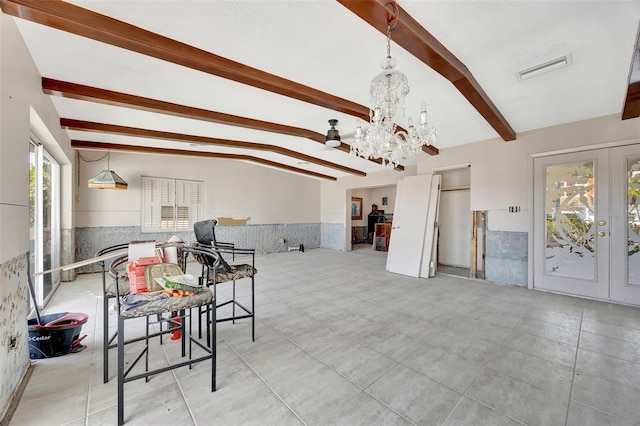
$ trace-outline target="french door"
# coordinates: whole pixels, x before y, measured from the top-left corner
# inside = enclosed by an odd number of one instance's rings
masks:
[[[630,304],[640,304],[640,144],[602,149],[536,158],[534,164],[534,288]]]
[[[30,260],[32,273],[45,271],[60,266],[60,235],[59,228],[60,170],[57,162],[38,142],[30,140],[30,192],[29,196],[30,206]],[[33,277],[37,303],[40,307],[44,305],[61,280],[58,272]]]

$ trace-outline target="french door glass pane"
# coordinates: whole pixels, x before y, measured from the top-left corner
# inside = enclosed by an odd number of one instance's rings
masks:
[[[627,194],[628,203],[627,210],[627,237],[628,269],[628,284],[640,285],[640,205],[640,158],[631,158],[627,160],[627,177],[628,175]]]
[[[595,184],[594,179],[595,165],[593,161],[582,163],[570,163],[546,167],[546,195],[545,199],[546,227],[545,274],[593,280],[595,277],[595,250],[596,252],[594,217]]]
[[[53,172],[52,162],[44,155],[42,163],[43,177],[42,189],[43,189],[42,217],[43,237],[42,245],[43,263],[43,271],[52,269],[53,265],[53,254],[57,251],[55,248],[55,242],[52,238],[55,232],[54,228],[53,217],[54,212],[53,207],[53,190],[52,186]],[[43,275],[42,297],[44,301],[53,289],[53,276],[51,273]]]
[[[59,267],[60,257],[59,207],[59,166],[43,147],[35,142],[31,142],[29,150],[29,162],[30,166],[29,175],[30,190],[29,194],[30,232],[30,265],[32,274]],[[39,306],[43,306],[59,282],[60,276],[59,271],[33,277],[36,299]]]
[[[29,158],[29,179],[30,183],[29,202],[29,207],[30,239],[29,243],[30,257],[30,271],[33,273],[36,269],[36,244],[37,232],[36,223],[37,213],[36,199],[38,191],[36,167],[37,161],[35,145],[30,143]]]

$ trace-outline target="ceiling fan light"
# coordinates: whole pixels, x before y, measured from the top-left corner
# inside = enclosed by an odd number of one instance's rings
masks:
[[[335,127],[338,123],[338,119],[332,119],[328,121],[331,127],[330,129],[329,129],[325,138],[325,145],[333,148],[341,146],[341,138],[339,132]]]

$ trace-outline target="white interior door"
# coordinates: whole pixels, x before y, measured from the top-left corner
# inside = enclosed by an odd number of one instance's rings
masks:
[[[398,183],[392,230],[390,238],[386,269],[391,272],[415,277],[419,277],[422,256],[432,176],[428,174],[403,178]]]
[[[441,180],[441,175],[437,174],[433,175],[429,195],[429,199],[425,230],[425,234],[420,273],[420,277],[427,278],[435,276],[436,266],[437,244],[437,238],[438,222]]]
[[[622,147],[589,151],[539,158],[534,161],[534,288],[632,304],[640,304],[640,170],[640,145],[636,144]]]
[[[442,191],[440,198],[440,214],[441,218],[438,223],[440,234],[439,244],[438,261],[441,265],[469,268],[470,262],[470,241],[471,227],[469,216],[471,211],[470,204],[470,189],[460,189],[462,190]]]

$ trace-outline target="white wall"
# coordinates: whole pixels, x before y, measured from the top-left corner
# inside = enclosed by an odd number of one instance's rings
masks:
[[[25,254],[29,248],[29,138],[32,132],[37,135],[62,166],[64,196],[62,210],[63,226],[72,226],[71,207],[71,175],[68,171],[72,151],[66,133],[61,131],[58,117],[48,96],[42,94],[40,76],[19,33],[13,18],[2,14],[0,18],[0,325],[0,367],[0,418],[4,415],[13,394],[24,374],[29,362],[27,336],[27,316],[29,312]],[[18,336],[18,348],[10,350],[7,344],[9,336]]]
[[[376,203],[379,210],[384,210],[385,214],[393,214],[395,205],[396,195],[396,185],[392,185],[394,186],[389,186],[370,189],[370,204]],[[382,205],[383,197],[387,197],[388,205]]]
[[[2,14],[2,34],[0,80],[1,93],[0,140],[0,243],[0,264],[28,250],[29,235],[28,230],[29,147],[28,143],[32,130],[32,115],[38,119],[42,141],[59,163],[68,166],[71,153],[70,143],[66,135],[60,128],[59,119],[48,96],[44,95],[41,88],[41,78],[31,58],[12,17]],[[66,218],[69,220],[67,203]]]
[[[230,217],[237,219],[251,218],[246,224],[320,223],[320,180],[284,172],[246,162],[194,157],[136,154],[112,151],[110,155],[110,168],[126,181],[129,189],[125,191],[91,189],[86,186],[88,180],[107,167],[107,159],[93,162],[80,161],[79,198],[75,206],[76,226],[81,227],[114,226],[140,226],[140,176],[163,177],[205,181],[205,218]],[[88,160],[100,159],[106,152],[81,150],[81,156]]]
[[[608,144],[631,143],[640,143],[640,118],[622,121],[617,114],[589,120],[546,128],[518,134],[516,141],[506,142],[499,139],[490,140],[442,150],[438,156],[419,155],[417,164],[418,174],[431,173],[432,169],[467,163],[471,165],[471,210],[488,210],[488,229],[494,230],[527,232],[529,228],[529,215],[533,176],[531,154],[542,153],[584,147],[597,147]],[[508,206],[521,206],[521,213],[508,213]]]
[[[384,210],[385,214],[393,214],[396,196],[396,185],[388,186],[362,189],[352,189],[352,197],[359,197],[363,199],[362,220],[351,220],[351,226],[367,226],[368,222],[368,215],[372,209],[372,204],[376,204],[379,210]],[[388,205],[382,205],[382,197],[387,197]]]

